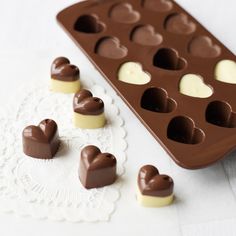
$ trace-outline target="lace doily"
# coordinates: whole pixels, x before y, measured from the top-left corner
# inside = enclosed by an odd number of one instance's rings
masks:
[[[119,114],[119,110],[112,100],[102,87],[94,84],[88,84],[84,86],[89,88],[93,94],[103,99],[105,106],[105,113],[107,120],[107,124],[103,129],[91,130],[74,129],[72,121],[72,101],[73,95],[56,94],[50,92],[47,85],[44,84],[39,86],[36,85],[28,86],[19,90],[19,94],[15,95],[14,109],[14,113],[7,108],[0,117],[0,133],[1,137],[0,154],[0,210],[6,212],[14,212],[19,215],[43,219],[48,218],[54,220],[65,220],[73,222],[86,221],[86,222],[103,221],[108,221],[115,208],[115,204],[119,197],[119,190],[121,185],[118,178],[115,184],[103,188],[97,189],[87,190],[83,188],[78,178],[78,168],[80,155],[80,151],[85,145],[92,144],[97,145],[102,151],[113,153],[117,159],[118,176],[123,175],[126,156],[125,151],[126,147],[125,132],[123,125],[123,121]],[[32,124],[37,124],[45,118],[52,118],[57,122],[59,130],[60,137],[62,141],[60,148],[55,158],[51,160],[43,160],[35,159],[25,156],[22,150],[22,131],[25,126]]]

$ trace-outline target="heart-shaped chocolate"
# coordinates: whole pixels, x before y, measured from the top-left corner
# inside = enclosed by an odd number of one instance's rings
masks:
[[[32,126],[34,125],[29,126],[24,129],[22,134],[23,142],[23,150],[26,155],[36,158],[45,159],[49,159],[53,158],[59,147],[59,143],[58,130],[57,125],[55,121],[48,119],[44,119],[46,120],[41,121],[38,126]]]
[[[162,35],[158,33],[156,33],[154,27],[150,25],[143,25],[135,27],[131,34],[131,40],[136,43],[146,46],[156,46],[162,43],[163,39]]]
[[[112,8],[110,10],[109,15],[111,19],[115,21],[120,23],[124,23],[131,24],[137,22],[140,18],[140,13],[134,10],[131,4],[127,3],[119,3],[112,6]]]
[[[114,183],[116,179],[116,159],[112,154],[108,153],[101,153],[100,149],[95,146],[91,145],[84,147],[81,153],[79,175],[81,182],[85,188],[89,189],[92,188],[96,188],[105,186]]]
[[[104,112],[104,104],[102,100],[100,98],[94,97],[93,96],[91,92],[85,89],[82,89],[82,90],[75,94],[74,97],[73,102],[73,106],[74,112],[86,115],[98,115]]]
[[[153,65],[156,67],[167,70],[181,70],[185,68],[186,64],[186,62],[184,58],[180,57],[179,56],[177,51],[173,49],[167,48],[160,48],[154,56],[153,61]]]
[[[80,73],[79,68],[74,65],[70,64],[70,62],[67,58],[63,57],[57,57],[53,62],[51,68],[51,75],[52,79],[54,79],[64,81],[74,81],[79,79],[79,77]]]
[[[232,111],[232,108],[229,103],[228,103],[224,101],[213,101],[207,106],[206,113],[206,120],[207,122],[221,127],[230,128],[235,128],[236,126],[236,113]]]
[[[164,89],[160,88],[156,88],[154,87],[146,90],[143,95],[141,101],[141,107],[147,110],[155,112],[164,113],[168,113],[173,111],[176,107],[176,102],[171,98],[169,98],[167,93]]]
[[[207,58],[213,58],[218,57],[221,53],[221,49],[218,45],[214,45],[212,42],[211,38],[210,38],[207,36],[197,36],[199,37],[194,37],[190,42],[188,48],[189,53],[194,56],[198,57]]]
[[[158,12],[166,12],[171,10],[173,6],[173,3],[169,0],[143,0],[143,4],[142,2],[143,7],[147,8],[146,9]]]
[[[105,26],[104,23],[101,22],[96,15],[81,15],[77,20],[74,26],[74,29],[79,32],[82,33],[92,34],[99,33],[104,30]]]
[[[127,62],[123,64],[122,64],[118,72],[118,80],[126,83],[140,85],[146,84],[150,82],[151,78],[150,74],[146,73],[148,72],[143,71],[141,64],[134,62]]]
[[[165,21],[165,29],[170,32],[173,33],[178,34],[182,34],[187,35],[193,33],[196,29],[196,24],[191,21],[189,21],[187,15],[186,15],[182,13],[180,14],[177,13],[169,15]]]
[[[205,98],[209,97],[213,94],[213,90],[210,86],[205,84],[203,79],[200,75],[192,74],[185,74],[181,79],[179,85],[179,89],[180,93],[185,95],[188,96],[199,98]]]
[[[101,39],[100,39],[97,44],[95,48],[95,53],[103,57],[114,59],[118,59],[123,58],[127,55],[128,51],[127,48],[121,45],[119,39],[112,37],[105,37]]]
[[[155,167],[151,165],[145,165],[140,169],[138,177],[138,185],[140,192],[144,195],[153,196],[164,197],[169,196],[173,193],[174,183],[171,177],[170,177],[166,175],[160,175],[159,172],[156,167]]]
[[[168,126],[167,133],[167,137],[173,141],[185,144],[196,144],[201,143],[204,139],[205,136],[203,131],[199,128],[196,128],[195,125],[194,121],[188,117],[184,116],[176,116],[178,117],[174,117],[170,122]]]
[[[215,79],[222,82],[232,84],[236,84],[236,62],[231,60],[223,60],[217,63],[215,70]]]

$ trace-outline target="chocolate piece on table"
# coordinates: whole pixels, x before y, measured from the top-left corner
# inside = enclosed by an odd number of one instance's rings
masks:
[[[76,93],[80,88],[80,78],[79,80],[80,73],[79,69],[77,66],[70,64],[70,62],[67,58],[63,57],[57,57],[53,62],[51,68],[51,90],[55,92],[68,93]]]
[[[173,193],[174,183],[171,177],[170,177],[166,175],[159,174],[157,168],[151,165],[146,165],[141,168],[139,172],[138,179],[137,199],[139,203],[143,206],[148,207],[160,207],[168,205],[172,203],[173,199]]]
[[[22,136],[23,142],[23,150],[26,155],[36,158],[43,159],[52,159],[56,153],[59,147],[60,143],[59,139],[58,128],[56,122],[50,119],[46,119],[42,121],[41,121],[38,126],[31,125],[27,127],[23,130]]]
[[[100,128],[104,126],[106,121],[105,119],[104,110],[104,104],[102,100],[100,98],[94,97],[90,91],[84,89],[74,95],[73,103],[74,115],[74,123],[75,127],[91,129]]]
[[[95,188],[103,187],[114,183],[116,179],[116,159],[112,154],[108,153],[101,153],[100,149],[95,146],[91,145],[84,147],[81,152],[81,156],[79,170],[79,177],[81,182],[84,187],[88,189]]]
[[[124,1],[106,0],[91,0],[77,3],[61,11],[56,17],[63,28],[82,50],[124,101],[177,164],[184,168],[195,169],[206,167],[221,159],[236,148],[236,136],[235,132],[236,122],[234,118],[236,103],[235,95],[236,71],[235,55],[231,52],[193,17],[174,1],[168,0],[128,0]],[[98,25],[103,25],[102,30],[96,30]],[[93,21],[89,18],[93,17]]]

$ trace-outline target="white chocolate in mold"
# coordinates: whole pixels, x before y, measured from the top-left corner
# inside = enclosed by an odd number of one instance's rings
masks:
[[[219,81],[232,84],[236,84],[236,62],[235,62],[231,60],[223,60],[217,63],[215,70],[215,79]]]

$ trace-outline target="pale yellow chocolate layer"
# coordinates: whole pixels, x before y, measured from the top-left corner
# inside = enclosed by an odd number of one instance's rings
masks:
[[[232,84],[236,84],[236,62],[229,60],[223,60],[219,62],[218,63],[215,69],[215,76],[216,80],[222,81],[223,82]]]
[[[79,91],[80,89],[80,80],[72,81],[61,81],[53,79],[51,79],[51,90],[55,92],[64,93],[75,93]]]
[[[105,125],[106,121],[104,113],[97,115],[85,115],[78,113],[74,112],[74,124],[76,128],[94,129],[103,127]]]
[[[162,197],[150,196],[141,194],[140,190],[138,188],[137,193],[137,200],[141,206],[148,207],[161,207],[169,205],[173,202],[174,196],[173,194],[169,195],[170,196]]]

